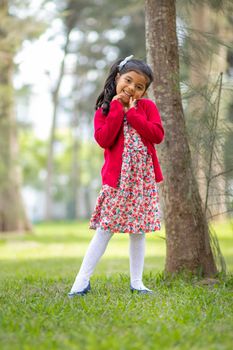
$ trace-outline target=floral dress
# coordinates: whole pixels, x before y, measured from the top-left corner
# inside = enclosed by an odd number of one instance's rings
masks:
[[[90,228],[95,229],[99,227],[104,230],[108,230],[114,233],[120,233],[140,234],[160,230],[160,216],[159,197],[157,185],[155,179],[152,157],[147,153],[147,148],[143,143],[140,136],[135,129],[130,126],[125,117],[124,122],[124,149],[122,157],[122,166],[121,173],[117,188],[110,187],[109,185],[103,185],[98,197],[94,211],[90,220]]]

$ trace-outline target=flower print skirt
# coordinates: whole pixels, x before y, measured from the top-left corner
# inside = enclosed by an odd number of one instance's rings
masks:
[[[122,157],[122,168],[118,187],[114,188],[104,184],[97,199],[95,208],[90,221],[90,228],[95,229],[99,227],[104,230],[108,230],[114,233],[120,232],[125,233],[140,234],[160,230],[160,213],[158,189],[155,179],[153,163],[151,156],[147,152],[147,147],[143,144],[139,135],[125,120],[124,123],[124,151]]]

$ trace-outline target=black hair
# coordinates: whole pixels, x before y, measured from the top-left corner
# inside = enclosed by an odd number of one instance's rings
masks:
[[[130,71],[134,71],[138,73],[146,76],[147,82],[146,89],[149,87],[153,80],[153,73],[151,69],[148,64],[143,61],[135,59],[131,59],[124,64],[123,67],[119,67],[119,65],[124,59],[120,59],[115,62],[110,69],[109,74],[105,82],[103,90],[98,97],[96,103],[96,109],[102,107],[103,113],[105,115],[107,115],[109,111],[111,99],[116,95],[116,77],[118,73],[121,75],[126,73]]]

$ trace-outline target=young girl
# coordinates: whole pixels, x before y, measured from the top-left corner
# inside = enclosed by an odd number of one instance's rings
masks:
[[[149,86],[153,80],[153,75],[149,66],[141,60],[134,59],[130,56],[122,60],[118,61],[112,66],[102,92],[99,96],[96,103],[96,111],[94,119],[95,138],[97,142],[104,150],[104,157],[105,161],[101,172],[102,178],[102,188],[98,197],[95,209],[90,221],[90,228],[96,230],[70,292],[69,296],[83,295],[90,291],[90,279],[96,265],[105,251],[108,243],[114,233],[129,233],[130,244],[129,248],[130,264],[130,289],[139,293],[153,293],[142,283],[145,249],[145,233],[160,230],[159,204],[158,191],[156,183],[163,179],[154,144],[158,144],[164,139],[164,132],[159,113],[155,105],[151,100],[143,98]]]

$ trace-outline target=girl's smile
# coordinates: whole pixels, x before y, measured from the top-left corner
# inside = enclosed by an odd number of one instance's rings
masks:
[[[116,78],[116,94],[121,96],[119,96],[125,106],[129,106],[130,99],[135,100],[137,100],[143,97],[146,91],[147,85],[148,82],[146,77],[142,74],[140,74],[134,71],[131,71],[121,75],[119,73]]]

